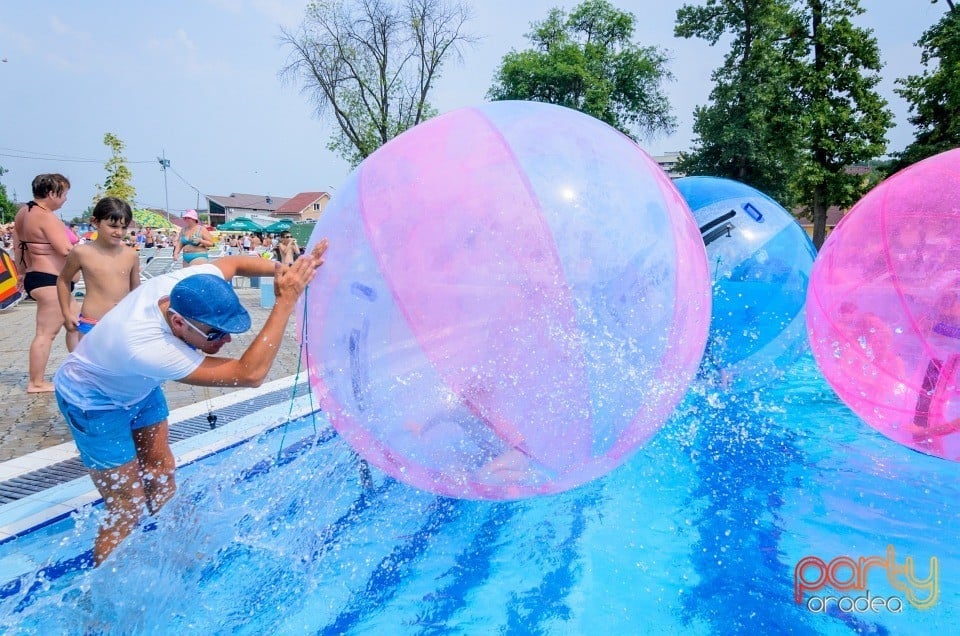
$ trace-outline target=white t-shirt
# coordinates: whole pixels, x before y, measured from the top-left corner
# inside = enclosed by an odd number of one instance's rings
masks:
[[[176,283],[187,277],[203,273],[223,276],[222,270],[212,264],[203,264],[175,271],[143,282],[102,318],[89,334],[85,335],[54,376],[55,387],[67,402],[83,410],[103,410],[129,407],[142,400],[165,381],[181,379],[195,371],[204,360],[204,353],[192,348],[173,334],[158,306],[158,301],[171,293]]]

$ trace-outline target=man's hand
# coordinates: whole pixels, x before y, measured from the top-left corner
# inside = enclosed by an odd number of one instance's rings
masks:
[[[317,243],[309,254],[303,255],[290,266],[282,266],[277,269],[274,279],[275,293],[277,300],[283,299],[295,302],[313,278],[317,270],[324,262],[323,256],[328,246],[328,241],[325,237]]]
[[[276,357],[282,342],[284,331],[299,297],[312,279],[317,270],[323,263],[323,256],[327,248],[327,239],[323,239],[307,254],[290,267],[276,267],[274,279],[276,302],[262,329],[239,359],[232,359],[210,356],[206,357],[198,368],[180,381],[189,384],[204,386],[256,387],[261,385]],[[221,262],[232,259],[268,263],[262,259],[252,259],[245,257],[224,257]]]

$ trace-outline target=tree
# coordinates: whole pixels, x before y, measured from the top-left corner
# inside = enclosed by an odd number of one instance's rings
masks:
[[[902,87],[894,90],[902,97],[908,101],[911,114],[909,121],[916,129],[915,140],[901,152],[895,154],[895,160],[891,166],[891,173],[930,156],[960,146],[960,11],[948,0],[948,10],[941,20],[924,32],[916,44],[922,50],[921,61],[925,69],[922,75],[914,75],[896,81]]]
[[[7,193],[6,186],[2,183],[0,183],[0,223],[8,223],[13,221],[17,210],[17,206],[16,202],[9,199]],[[0,178],[9,171],[1,166],[0,165]]]
[[[756,184],[764,184],[789,204],[797,203],[814,220],[814,243],[819,249],[825,237],[827,209],[833,205],[845,207],[858,200],[870,183],[849,169],[884,154],[886,132],[892,124],[892,114],[875,89],[879,81],[880,53],[871,31],[854,26],[852,18],[863,13],[858,0],[707,0],[703,8],[684,7],[678,14],[678,34],[700,35],[715,43],[726,30],[735,33],[734,44],[745,52],[749,44],[752,55],[735,55],[728,74],[717,74],[724,82],[715,89],[713,106],[697,112],[701,148],[691,162],[698,171],[730,174],[743,165],[742,174]],[[700,27],[694,22],[697,18],[714,20]],[[724,144],[735,148],[724,155]]]
[[[636,20],[632,14],[616,10],[607,0],[586,0],[568,15],[556,8],[551,9],[546,19],[532,24],[532,32],[526,35],[535,48],[505,55],[487,95],[492,100],[519,99],[546,102],[576,109],[600,119],[633,138],[671,132],[675,129],[675,120],[670,114],[669,101],[662,89],[662,82],[673,78],[667,68],[667,55],[656,47],[642,47],[631,42]]]
[[[712,74],[714,85],[709,97],[711,104],[695,108],[693,130],[697,136],[694,149],[682,155],[677,169],[685,174],[721,176],[745,183],[766,193],[786,205],[791,205],[788,176],[796,170],[801,133],[796,123],[802,115],[802,106],[791,86],[790,78],[796,74],[802,53],[788,35],[798,27],[787,0],[709,0],[702,6],[683,5],[677,12],[675,35],[683,38],[700,37],[715,46],[724,34],[732,35],[730,49],[721,65]]]
[[[97,191],[93,198],[94,205],[105,197],[110,196],[119,198],[133,205],[136,194],[135,188],[131,183],[132,173],[127,164],[127,159],[122,154],[125,144],[115,135],[109,132],[104,135],[103,143],[111,149],[112,154],[105,164],[107,175],[103,185],[97,184]]]
[[[327,147],[336,153],[355,166],[392,138],[436,113],[428,100],[434,81],[440,76],[443,65],[451,55],[460,59],[462,45],[473,42],[474,38],[463,30],[471,15],[469,6],[457,0],[322,0],[308,5],[304,21],[295,33],[282,29],[281,42],[291,48],[289,63],[281,72],[282,78],[303,83],[302,89],[314,102],[318,117],[332,119],[338,126]]]
[[[94,206],[90,205],[83,213],[76,215],[67,221],[68,224],[72,224],[81,225],[89,222],[93,215]]]
[[[878,45],[870,30],[857,27],[852,23],[852,18],[863,13],[858,0],[806,0],[799,16],[808,28],[800,35],[812,50],[812,57],[804,66],[796,83],[803,106],[804,160],[792,181],[805,210],[813,217],[813,243],[818,249],[825,239],[827,209],[833,205],[848,207],[861,197],[868,186],[867,181],[849,168],[883,155],[886,147],[885,134],[892,125],[892,113],[875,89],[880,80],[879,71],[882,67]]]

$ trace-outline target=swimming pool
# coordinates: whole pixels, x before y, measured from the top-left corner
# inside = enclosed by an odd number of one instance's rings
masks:
[[[745,398],[693,391],[666,427],[628,463],[604,478],[562,495],[502,503],[450,500],[418,491],[374,472],[372,487],[364,489],[354,455],[316,412],[180,469],[178,497],[97,571],[81,567],[96,526],[96,509],[88,509],[0,544],[0,628],[9,633],[321,633],[463,633],[576,634],[603,630],[610,634],[659,633],[929,633],[950,628],[960,620],[960,567],[957,466],[899,447],[860,422],[831,392],[808,355],[778,385]],[[917,580],[930,576],[931,558],[937,558],[937,600],[926,610],[910,604],[910,591],[892,585],[883,560],[902,567],[909,556]],[[837,589],[853,581],[861,557],[868,558],[865,589]],[[805,587],[796,603],[795,567],[806,558]],[[834,578],[817,590],[818,558]],[[924,603],[933,586],[915,588],[914,600]],[[16,559],[33,565],[11,577]]]

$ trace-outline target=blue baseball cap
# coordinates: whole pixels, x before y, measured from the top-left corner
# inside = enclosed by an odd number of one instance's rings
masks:
[[[219,276],[212,274],[197,274],[183,279],[175,285],[170,295],[170,308],[185,318],[198,322],[227,333],[243,333],[251,328],[251,320],[249,314],[240,302],[230,283]]]

